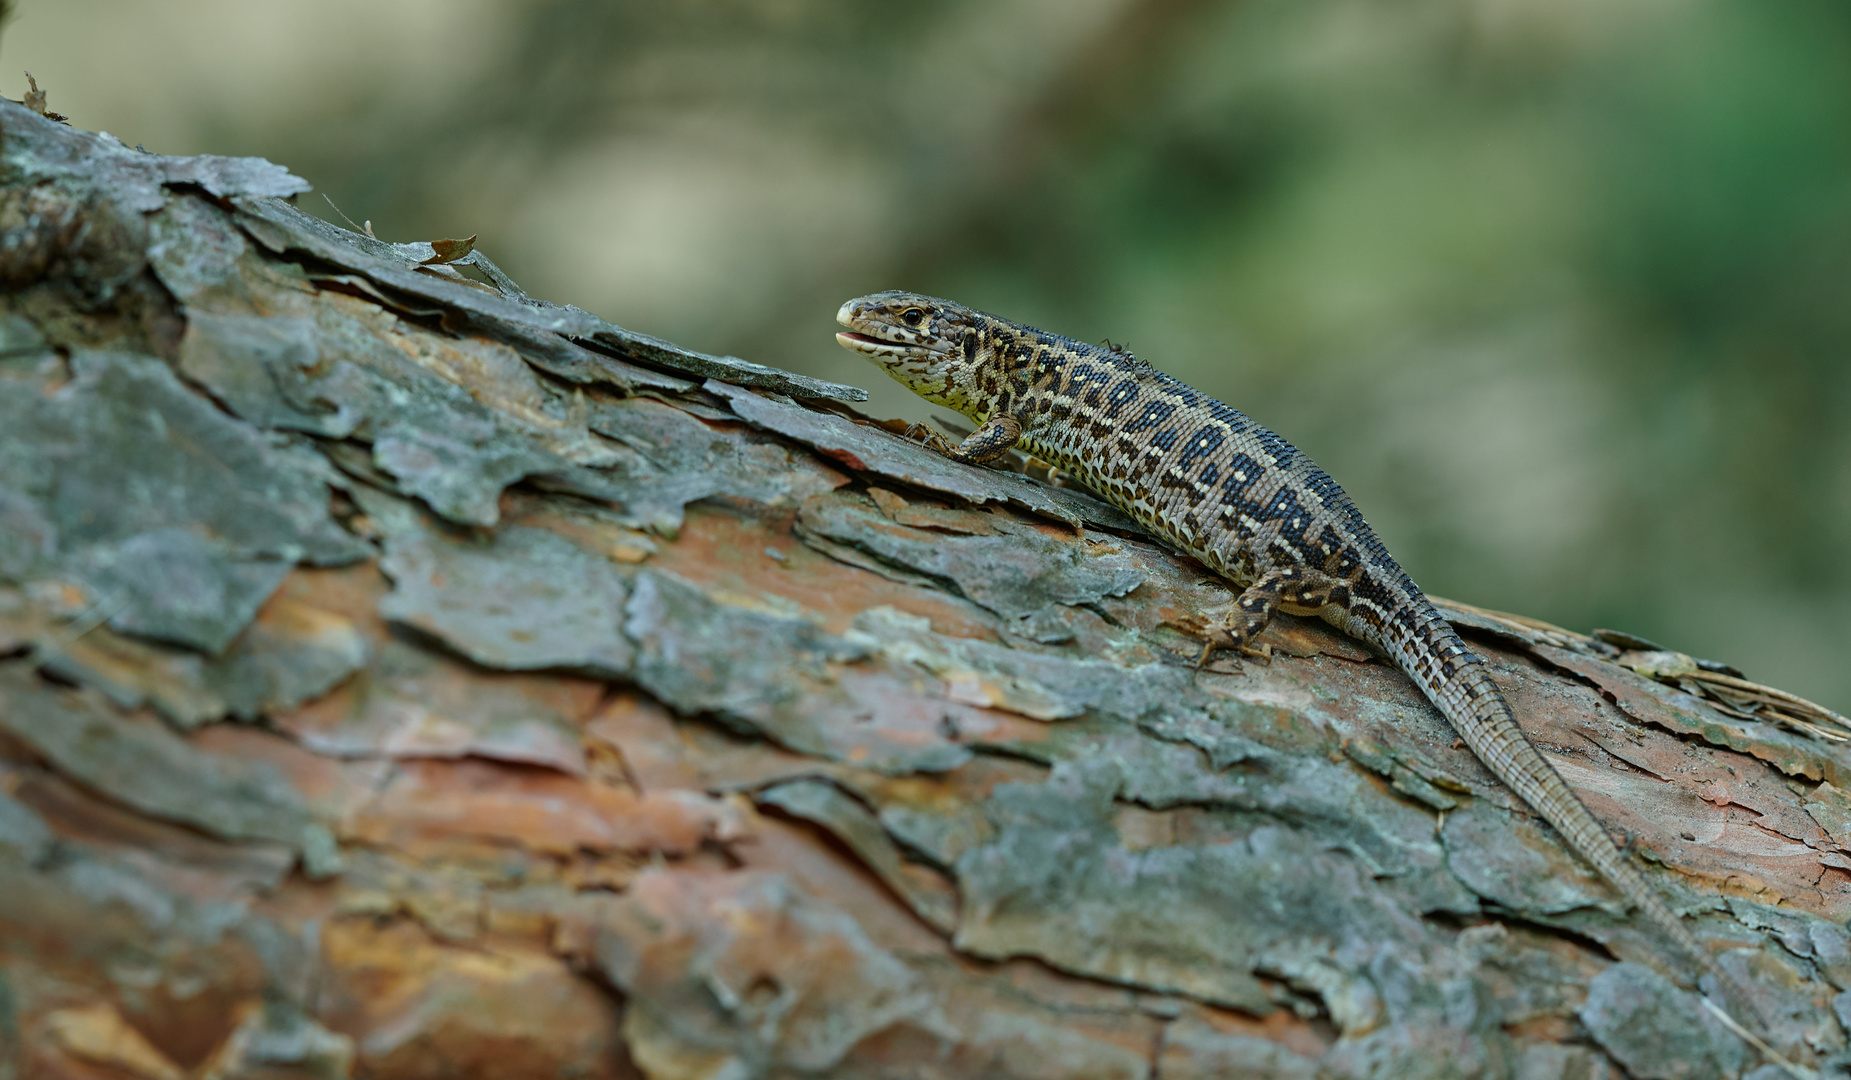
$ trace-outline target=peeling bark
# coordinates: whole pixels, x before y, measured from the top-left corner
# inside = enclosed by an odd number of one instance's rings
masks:
[[[478,251],[436,266],[429,245],[391,245],[329,227],[281,201],[307,185],[266,161],[140,154],[3,102],[0,114],[0,765],[0,1076],[1139,1077],[1723,1077],[1755,1067],[1752,1055],[1697,1008],[1688,975],[1607,888],[1475,761],[1400,673],[1322,625],[1282,616],[1266,633],[1275,661],[1192,670],[1194,645],[1169,624],[1228,602],[1228,589],[1086,494],[1020,473],[956,467],[843,405],[859,392],[727,357],[707,357],[520,294]],[[1606,823],[1632,837],[1648,875],[1759,995],[1781,1041],[1809,1062],[1844,1061],[1851,1002],[1851,752],[1647,676],[1609,641],[1458,606],[1530,735]],[[477,259],[496,289],[457,272]]]

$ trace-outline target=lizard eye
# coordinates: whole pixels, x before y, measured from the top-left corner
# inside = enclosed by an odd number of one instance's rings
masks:
[[[901,315],[901,321],[910,327],[917,327],[923,320],[924,314],[920,309],[915,308],[904,311]]]

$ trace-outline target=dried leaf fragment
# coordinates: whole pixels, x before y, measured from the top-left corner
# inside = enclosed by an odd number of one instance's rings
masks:
[[[1843,716],[1803,698],[1715,669],[1723,667],[1676,652],[1629,650],[1615,662],[1639,674],[1677,686],[1694,695],[1707,698],[1728,713],[1742,718],[1771,720],[1823,740],[1837,742],[1851,741],[1851,722]]]
[[[451,263],[468,255],[472,252],[479,234],[473,234],[466,239],[441,239],[430,242],[434,254],[429,258],[421,261],[418,265],[438,265]]]
[[[21,103],[33,111],[51,120],[62,123],[67,121],[68,117],[48,110],[46,103],[47,98],[44,91],[40,88],[31,74],[27,71],[26,75],[29,85],[29,90],[24,96]]]
[[[1685,654],[1671,651],[1657,650],[1653,651],[1634,651],[1624,654],[1619,661],[1621,665],[1650,678],[1671,680],[1694,675],[1700,670],[1694,659]]]

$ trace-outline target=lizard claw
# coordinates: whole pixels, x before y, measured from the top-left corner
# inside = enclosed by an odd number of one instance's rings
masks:
[[[903,434],[903,438],[910,440],[918,440],[925,448],[941,454],[949,454],[952,446],[941,434],[922,422],[911,423]]]

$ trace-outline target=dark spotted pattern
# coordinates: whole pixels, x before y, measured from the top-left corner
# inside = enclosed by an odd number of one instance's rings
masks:
[[[885,293],[846,303],[837,319],[862,334],[918,348],[898,357],[845,339],[922,396],[965,412],[982,426],[949,456],[974,463],[990,460],[1012,444],[1056,466],[1243,588],[1227,624],[1207,629],[1211,646],[1245,648],[1278,608],[1314,614],[1386,652],[1437,707],[1484,763],[1563,834],[1662,929],[1713,972],[1728,978],[1645,883],[1551,765],[1525,737],[1483,664],[1394,560],[1340,486],[1283,438],[1116,347],[1091,346],[915,293]],[[925,313],[927,325],[909,330],[896,320],[909,309]],[[980,342],[973,352],[966,334],[973,328]]]
[[[1116,420],[1125,410],[1125,406],[1138,400],[1141,388],[1135,378],[1128,377],[1122,379],[1107,392],[1103,415]]]
[[[1149,430],[1163,424],[1175,413],[1177,406],[1174,402],[1155,400],[1145,402],[1134,414],[1135,418],[1125,426],[1124,430],[1133,433]],[[1167,433],[1170,437],[1170,441],[1174,443],[1174,433]]]
[[[1212,454],[1226,440],[1227,432],[1219,426],[1210,425],[1197,428],[1191,433],[1176,463],[1176,467],[1185,470],[1195,465],[1197,461]]]

